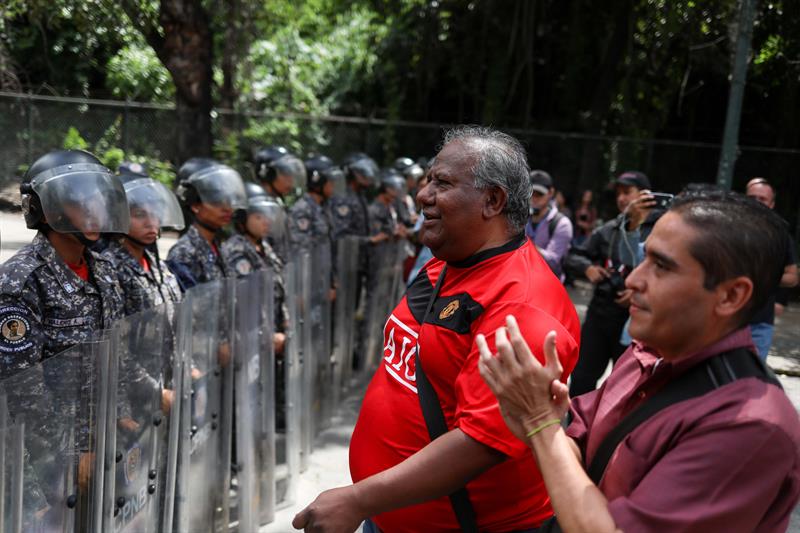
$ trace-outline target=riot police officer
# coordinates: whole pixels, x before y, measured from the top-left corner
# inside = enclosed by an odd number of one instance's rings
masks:
[[[343,185],[344,179],[344,174],[328,156],[318,155],[308,159],[305,163],[307,174],[307,192],[290,208],[289,219],[290,239],[295,250],[310,250],[314,245],[331,241],[331,227],[327,212],[324,208],[325,203],[331,198],[337,186]]]
[[[282,353],[285,342],[285,335],[288,319],[288,314],[285,303],[285,285],[283,279],[283,263],[275,253],[266,239],[273,227],[280,227],[284,225],[284,211],[273,199],[269,198],[261,187],[252,183],[245,183],[248,199],[247,209],[238,209],[234,215],[234,224],[235,234],[223,243],[223,253],[232,271],[239,277],[245,276],[255,271],[268,268],[272,268],[274,285],[274,328],[273,343],[276,354]]]
[[[410,228],[415,224],[418,216],[416,209],[415,199],[419,184],[420,179],[424,176],[425,171],[421,165],[408,157],[399,157],[394,164],[394,169],[400,173],[405,180],[405,188],[406,192],[402,198],[397,202],[405,205],[399,209],[406,211],[408,214],[400,212],[401,218],[406,219],[411,222]]]
[[[356,236],[363,244],[370,243],[374,244],[386,240],[391,236],[385,233],[371,234],[370,230],[367,193],[373,187],[378,176],[378,166],[370,157],[362,153],[353,153],[345,159],[343,164],[347,186],[344,195],[334,195],[329,202],[329,210],[332,227],[332,236],[335,241],[345,236]]]
[[[129,228],[129,214],[123,185],[89,152],[71,150],[50,152],[33,163],[25,174],[20,187],[23,212],[27,227],[38,231],[31,244],[22,248],[0,268],[0,380],[56,354],[73,345],[90,339],[93,333],[110,327],[123,313],[123,298],[112,263],[86,248],[104,233],[127,233]],[[15,335],[10,334],[7,326],[12,320],[18,324]]]
[[[184,218],[175,195],[162,184],[141,173],[122,172],[119,176],[125,189],[130,215],[130,228],[128,232],[111,241],[103,256],[115,264],[118,280],[125,296],[125,314],[129,315],[161,305],[167,305],[170,309],[169,314],[171,318],[175,305],[182,299],[178,281],[163,261],[159,259],[156,243],[161,231],[165,229],[182,230],[184,226]]]
[[[58,453],[78,452],[78,478],[81,488],[86,488],[94,460],[90,451],[92,431],[89,416],[97,407],[91,403],[77,412],[71,422],[49,421],[47,417],[68,407],[60,404],[92,384],[92,362],[85,357],[46,369],[39,373],[21,372],[78,344],[90,341],[101,330],[110,328],[123,314],[123,297],[111,264],[88,247],[104,233],[126,233],[130,224],[123,185],[90,153],[77,150],[58,150],[40,157],[27,170],[20,186],[22,209],[27,227],[38,231],[32,242],[21,249],[0,267],[0,374],[11,415],[25,417],[32,440],[26,439],[25,507],[27,516],[45,520],[46,500],[55,496],[49,480],[58,467],[53,464],[67,459],[61,455],[53,460],[57,442],[64,442],[64,434],[74,432],[75,438],[63,448],[58,448]],[[54,385],[64,394],[48,395]],[[53,369],[72,368],[70,372],[56,374]],[[22,379],[16,388],[12,376]],[[117,415],[124,416],[128,410],[121,408]],[[129,420],[119,419],[120,425],[125,426]],[[42,526],[29,523],[26,527],[37,528]]]
[[[176,195],[193,220],[188,230],[169,251],[167,264],[177,277],[184,291],[197,284],[223,278],[228,275],[229,269],[222,255],[222,228],[232,221],[234,210],[246,208],[246,196],[243,182],[238,172],[227,166],[210,159],[192,158],[179,169]]]
[[[284,223],[288,225],[288,200],[298,184],[304,183],[306,178],[306,172],[302,161],[283,146],[270,146],[257,151],[255,158],[256,175],[258,180],[264,188],[268,195],[286,211],[287,216]],[[284,263],[288,262],[290,250],[289,230],[286,226],[282,233],[284,237],[270,236],[269,241],[272,247]]]

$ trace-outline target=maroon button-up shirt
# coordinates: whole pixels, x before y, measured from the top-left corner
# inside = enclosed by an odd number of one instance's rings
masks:
[[[726,385],[699,397],[674,404],[651,417],[622,440],[609,462],[599,487],[609,501],[609,509],[618,527],[629,532],[660,531],[755,531],[762,532],[785,531],[792,511],[800,496],[800,421],[796,410],[781,389],[755,378],[745,378]],[[754,348],[747,328],[732,333],[711,346],[677,361],[664,361],[652,350],[635,342],[618,361],[609,377],[600,389],[574,399],[571,406],[573,421],[566,432],[580,447],[586,464],[590,464],[604,438],[622,419],[674,376],[718,353],[741,347]]]

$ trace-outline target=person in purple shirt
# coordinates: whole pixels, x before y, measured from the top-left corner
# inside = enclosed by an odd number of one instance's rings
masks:
[[[533,357],[512,316],[496,334],[497,355],[490,354],[484,338],[475,339],[482,354],[478,368],[499,402],[506,423],[516,436],[529,444],[543,476],[558,521],[539,531],[646,532],[785,531],[800,494],[800,422],[797,412],[772,372],[758,359],[747,323],[768,299],[782,276],[786,232],[782,221],[769,208],[735,193],[719,191],[681,195],[657,223],[646,242],[645,260],[626,278],[626,287],[632,291],[630,332],[634,339],[600,389],[570,400],[555,351],[555,333],[549,333],[543,344],[545,367]],[[701,391],[667,404],[632,429],[618,430],[630,413],[653,403],[649,399],[689,388],[690,376],[709,382]],[[622,435],[615,445],[600,444],[615,431]],[[593,468],[598,456],[607,458],[604,469]],[[571,421],[565,430],[560,423],[569,410]]]
[[[526,235],[531,240],[556,276],[563,281],[562,260],[570,249],[573,233],[572,223],[568,217],[559,212],[553,199],[555,190],[552,178],[547,172],[540,170],[533,170],[530,175],[533,193],[530,202],[530,217],[525,229]]]

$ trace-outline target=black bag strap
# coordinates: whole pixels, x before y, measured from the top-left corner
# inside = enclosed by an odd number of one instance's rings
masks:
[[[756,356],[745,348],[737,348],[714,356],[690,369],[680,376],[672,380],[635,410],[627,415],[604,439],[587,469],[588,475],[596,485],[600,483],[608,462],[622,439],[641,424],[660,411],[676,403],[700,396],[715,389],[742,378],[753,377],[780,387],[780,383],[770,369]]]
[[[565,215],[558,211],[556,213],[550,221],[548,225],[548,235],[552,238],[554,232],[557,226],[560,221]]]
[[[424,372],[420,357],[419,342],[415,352],[415,362],[416,382],[419,400],[430,438],[432,441],[449,431],[446,422],[437,393]],[[465,487],[461,487],[449,496],[456,517],[463,532],[470,533],[478,533],[477,520],[474,510]],[[445,265],[436,282],[429,300],[422,320],[423,324],[433,306],[445,277],[447,267]]]

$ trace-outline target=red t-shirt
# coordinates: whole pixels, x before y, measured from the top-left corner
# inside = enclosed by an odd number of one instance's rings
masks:
[[[80,263],[76,264],[66,263],[69,268],[80,278],[84,281],[89,281],[89,268],[87,263],[84,259]]]
[[[561,284],[533,246],[522,236],[500,247],[479,253],[464,261],[448,265],[444,281],[431,311],[421,328],[422,317],[444,262],[433,258],[418,276],[389,318],[384,329],[384,359],[368,387],[350,445],[351,476],[355,482],[395,466],[430,443],[417,394],[414,356],[418,340],[427,376],[438,394],[449,429],[459,428],[470,437],[507,455],[509,459],[471,481],[467,487],[482,532],[500,532],[535,527],[552,514],[544,484],[527,446],[513,436],[502,420],[495,398],[480,376],[477,366],[479,355],[473,338],[479,333],[486,335],[490,348],[494,351],[494,331],[504,325],[508,313],[515,316],[535,356],[543,363],[542,342],[548,331],[556,329],[558,352],[565,370],[564,380],[578,360],[579,322],[574,308]],[[448,497],[374,516],[375,523],[386,533],[460,531]]]

